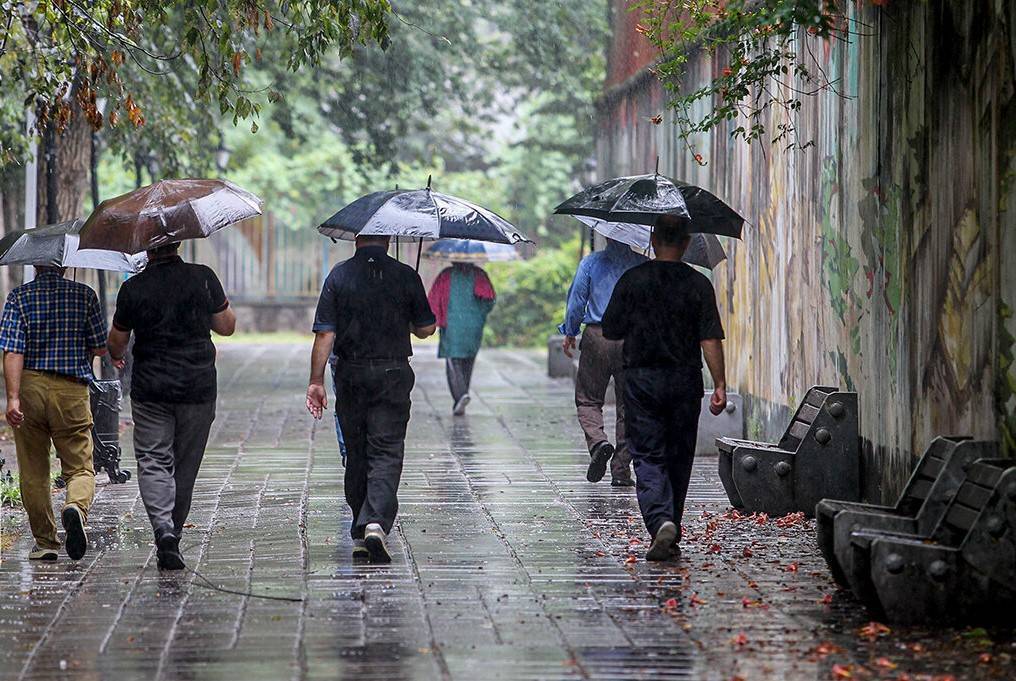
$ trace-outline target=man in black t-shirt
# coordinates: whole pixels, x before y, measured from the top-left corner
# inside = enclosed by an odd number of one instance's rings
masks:
[[[313,417],[320,419],[327,404],[323,373],[330,354],[334,354],[333,379],[336,391],[336,412],[346,448],[345,497],[353,515],[351,531],[354,558],[368,557],[372,563],[388,563],[391,559],[384,541],[392,528],[398,509],[397,493],[403,465],[405,439],[411,408],[410,394],[416,379],[407,359],[412,355],[410,333],[422,339],[434,334],[436,322],[418,272],[388,256],[389,237],[357,236],[355,256],[335,266],[326,279],[317,307],[313,329],[315,334],[306,404]]]
[[[674,216],[661,216],[651,236],[656,259],[628,270],[617,283],[603,318],[602,327],[605,338],[624,341],[623,352],[626,380],[624,395],[627,419],[627,436],[637,478],[636,492],[643,518],[653,540],[647,555],[647,560],[665,560],[679,550],[681,520],[692,469],[703,388],[701,355],[705,356],[714,384],[709,410],[717,416],[726,406],[725,375],[722,342],[724,336],[710,280],[681,261],[689,242],[688,220]]]
[[[179,243],[148,251],[149,263],[143,272],[127,280],[120,288],[108,344],[111,357],[121,370],[132,331],[134,335],[131,392],[135,455],[138,463],[138,483],[156,539],[158,564],[161,569],[177,570],[185,567],[178,545],[190,507],[194,485],[215,414],[216,398],[215,350],[209,331],[228,336],[234,332],[236,319],[217,276],[207,266],[185,263],[177,254]]]

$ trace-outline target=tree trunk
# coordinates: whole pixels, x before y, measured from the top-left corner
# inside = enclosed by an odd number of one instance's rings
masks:
[[[70,220],[82,216],[83,202],[89,184],[91,147],[91,127],[79,108],[73,95],[71,95],[73,115],[63,132],[55,134],[56,184],[57,189],[56,206],[56,221]],[[38,225],[42,226],[51,221],[47,213],[48,191],[46,182],[49,160],[47,153],[40,153],[38,168]]]
[[[0,234],[5,234],[11,231],[24,228],[24,194],[25,188],[24,169],[19,165],[0,174],[0,221]],[[21,283],[23,278],[23,268],[19,266],[0,267],[3,271],[0,275],[0,290],[5,300],[7,292]]]

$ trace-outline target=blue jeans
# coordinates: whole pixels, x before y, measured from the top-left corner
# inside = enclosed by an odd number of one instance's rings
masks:
[[[339,420],[339,415],[337,405],[333,405],[334,411],[334,421],[336,434],[342,465],[345,466],[347,457],[347,448]],[[338,388],[336,380],[336,362],[337,358],[334,354],[329,357],[329,364],[331,367],[333,382],[333,391],[337,401],[338,392]]]

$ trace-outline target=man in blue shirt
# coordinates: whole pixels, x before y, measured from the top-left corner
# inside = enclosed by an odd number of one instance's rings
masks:
[[[605,476],[607,462],[611,462],[612,486],[634,486],[630,469],[631,459],[625,443],[625,419],[622,395],[624,384],[622,342],[604,339],[601,327],[602,318],[618,281],[625,272],[648,260],[623,243],[608,238],[605,249],[591,254],[580,262],[569,291],[565,321],[558,329],[565,337],[563,344],[565,354],[571,358],[582,323],[586,326],[581,339],[581,351],[575,386],[575,400],[579,423],[584,433],[591,459],[587,472],[587,481],[597,482]],[[604,430],[603,409],[608,383],[613,376],[615,386],[616,408],[616,449],[608,440]]]
[[[8,296],[0,323],[0,347],[4,352],[4,374],[7,401],[6,416],[14,431],[22,499],[36,543],[29,555],[30,560],[57,560],[59,544],[52,504],[50,469],[50,446],[55,449],[66,485],[66,496],[61,518],[66,534],[67,556],[78,561],[88,549],[84,525],[94,494],[93,445],[90,432],[92,424],[88,384],[93,379],[92,358],[105,353],[106,325],[95,293],[86,285],[65,280],[62,269],[41,266],[35,279],[13,290]]]

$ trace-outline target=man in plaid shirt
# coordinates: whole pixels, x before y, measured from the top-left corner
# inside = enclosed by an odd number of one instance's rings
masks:
[[[84,525],[94,493],[93,446],[90,432],[92,424],[88,386],[93,377],[92,358],[105,353],[106,325],[95,293],[87,286],[64,279],[62,268],[39,267],[36,279],[13,290],[8,296],[0,323],[0,347],[4,352],[4,375],[7,399],[6,419],[14,429],[22,499],[36,543],[28,558],[35,560],[57,560],[59,544],[52,504],[50,469],[50,448],[52,444],[61,463],[62,476],[66,483],[66,499],[61,518],[66,534],[66,549],[70,559],[79,560],[88,549]]]

